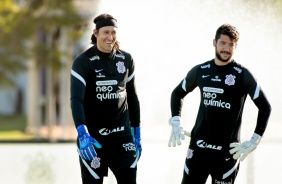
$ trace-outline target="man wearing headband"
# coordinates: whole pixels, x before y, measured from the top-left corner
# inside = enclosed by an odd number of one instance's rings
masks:
[[[117,20],[112,16],[108,14],[102,14],[93,19],[96,26],[91,37],[91,43],[94,45],[80,54],[74,60],[71,72],[71,106],[73,118],[78,134],[77,145],[77,149],[79,156],[82,180],[82,184],[103,184],[103,179],[108,173],[108,167],[114,173],[117,183],[136,184],[137,161],[139,160],[142,151],[140,129],[140,107],[138,98],[135,87],[135,77],[134,72],[135,68],[134,61],[130,53],[120,50],[119,43],[116,38],[117,30]]]

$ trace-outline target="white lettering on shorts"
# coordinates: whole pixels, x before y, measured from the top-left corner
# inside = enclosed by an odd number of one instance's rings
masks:
[[[136,149],[135,144],[134,144],[130,142],[128,143],[126,143],[122,145],[125,150],[128,151],[136,151]]]
[[[204,140],[198,140],[196,143],[198,147],[203,148],[205,148],[217,150],[221,150],[222,148],[222,146],[219,146],[206,143]]]
[[[103,128],[99,130],[99,133],[102,135],[106,136],[112,133],[124,131],[124,126],[120,127],[118,127],[111,130],[107,129],[108,128]]]

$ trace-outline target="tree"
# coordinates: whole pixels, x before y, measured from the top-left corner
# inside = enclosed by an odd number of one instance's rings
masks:
[[[15,85],[13,78],[14,75],[23,70],[28,69],[29,77],[28,90],[28,121],[29,127],[33,128],[32,132],[37,131],[42,122],[48,125],[56,123],[57,119],[58,107],[59,99],[58,95],[60,90],[66,90],[67,87],[69,73],[61,70],[69,66],[73,58],[73,42],[82,36],[82,32],[87,25],[87,19],[78,14],[73,4],[73,0],[65,0],[61,1],[55,0],[0,0],[0,54],[1,58],[0,67],[0,86]],[[69,107],[61,103],[63,110]],[[66,79],[62,84],[62,78]],[[66,86],[64,89],[60,86]],[[60,113],[66,113],[65,111]]]
[[[12,0],[4,0],[0,2],[0,36],[1,34],[0,41],[0,56],[1,60],[0,65],[0,86],[10,86],[14,85],[13,76],[14,75],[25,68],[24,61],[28,54],[24,51],[25,49],[21,46],[24,40],[21,38],[25,38],[28,31],[23,32],[26,34],[19,34],[18,26],[24,13]]]
[[[58,1],[56,0],[22,0],[17,4],[12,0],[2,0],[0,3],[0,54],[1,58],[0,69],[0,82],[1,86],[6,85],[14,85],[13,77],[16,73],[26,68],[26,61],[35,54],[36,60],[36,64],[39,66],[52,66],[53,69],[58,69],[60,65],[60,60],[61,56],[68,53],[63,53],[55,47],[62,27],[71,27],[73,31],[71,37],[74,39],[78,39],[81,34],[80,28],[86,25],[86,20],[81,19],[75,10],[71,0]]]

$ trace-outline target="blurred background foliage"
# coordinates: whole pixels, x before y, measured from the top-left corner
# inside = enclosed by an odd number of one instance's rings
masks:
[[[75,9],[71,0],[65,0],[61,1],[55,0],[1,0],[0,3],[0,55],[1,59],[0,66],[0,87],[14,85],[13,77],[16,73],[25,69],[27,64],[26,61],[31,57],[35,57],[36,64],[42,66],[50,66],[55,70],[60,67],[60,59],[62,55],[67,54],[60,51],[57,46],[57,42],[62,27],[72,27],[72,35],[70,35],[73,40],[78,39],[82,33],[80,28],[85,25],[85,21],[78,14]]]
[[[61,86],[67,87],[69,72],[73,58],[77,53],[73,50],[80,50],[78,44],[86,30],[90,19],[95,13],[98,0],[0,0],[0,7],[0,91],[4,91],[4,99],[7,94],[13,91],[18,95],[16,105],[17,107],[14,114],[0,114],[0,140],[7,139],[32,138],[39,135],[35,135],[37,130],[42,126],[54,126],[63,121],[71,123],[63,114],[67,114],[64,109],[68,108],[69,95]],[[21,109],[23,97],[27,99],[26,106],[32,106],[33,113],[30,113],[30,107],[26,107],[27,111],[24,113]],[[19,86],[19,77],[23,73],[29,73],[24,82],[24,87]],[[64,91],[61,94],[65,93],[66,98],[62,101],[58,90]],[[5,108],[5,105],[14,106],[0,101],[0,105]],[[32,95],[28,94],[24,96],[23,91],[32,92]],[[28,126],[31,127],[32,131],[27,131]],[[63,115],[65,119],[60,119]],[[3,92],[1,98],[3,101]]]

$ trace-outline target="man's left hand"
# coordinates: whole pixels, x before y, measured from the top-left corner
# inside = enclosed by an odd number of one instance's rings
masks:
[[[233,148],[229,151],[232,155],[233,153],[233,158],[237,160],[238,159],[240,158],[240,161],[243,161],[248,155],[250,153],[256,149],[259,142],[260,142],[261,138],[261,136],[255,133],[254,133],[250,141],[246,141],[241,144],[239,143],[232,143],[230,144],[230,148]]]

